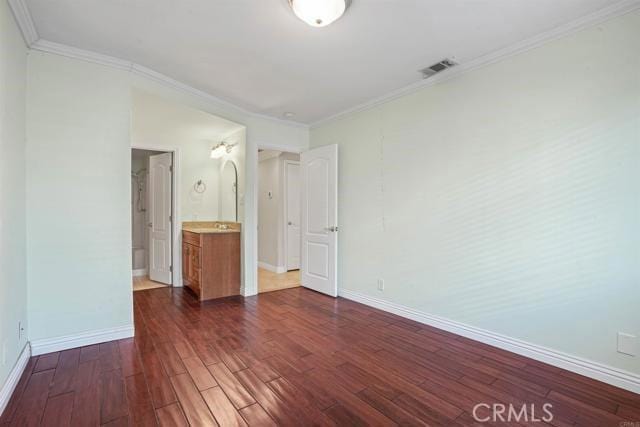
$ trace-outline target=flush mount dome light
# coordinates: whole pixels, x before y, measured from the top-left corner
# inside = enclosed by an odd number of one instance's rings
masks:
[[[324,27],[339,19],[344,13],[350,4],[352,0],[288,0],[291,7],[296,16],[308,24],[315,27]]]

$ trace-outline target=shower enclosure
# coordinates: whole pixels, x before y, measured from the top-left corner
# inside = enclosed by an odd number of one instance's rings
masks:
[[[137,276],[143,276],[147,274],[147,228],[146,226],[147,220],[146,210],[148,177],[146,163],[148,158],[141,154],[132,152],[131,191],[131,208],[132,230],[132,260],[133,274]]]

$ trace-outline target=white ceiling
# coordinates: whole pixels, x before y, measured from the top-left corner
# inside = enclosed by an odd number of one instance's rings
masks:
[[[254,112],[282,118],[285,111],[295,112],[294,121],[312,123],[419,81],[421,77],[417,71],[446,57],[454,57],[463,63],[547,31],[613,4],[616,0],[353,0],[352,6],[341,20],[325,28],[311,28],[295,17],[284,0],[55,0],[26,0],[37,30],[41,38],[135,62]]]

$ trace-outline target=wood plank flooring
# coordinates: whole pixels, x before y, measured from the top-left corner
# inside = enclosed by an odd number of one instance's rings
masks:
[[[200,304],[187,290],[167,288],[134,293],[136,337],[31,358],[6,410],[0,418],[0,426],[168,426],[377,425],[453,426],[484,425],[473,420],[473,409],[478,403],[512,405],[518,410],[527,403],[526,414],[543,417],[542,404],[552,403],[553,426],[637,426],[622,422],[640,422],[640,396],[581,376],[343,299],[332,299],[300,287],[247,298],[234,298]],[[489,423],[493,425],[546,425],[521,419],[521,423]],[[490,415],[485,407],[476,414],[483,418]]]

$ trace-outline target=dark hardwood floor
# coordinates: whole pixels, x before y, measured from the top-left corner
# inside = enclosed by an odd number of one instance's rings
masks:
[[[21,426],[124,426],[293,425],[381,425],[478,425],[471,414],[478,403],[512,405],[519,411],[525,403],[529,422],[491,423],[495,425],[544,425],[530,420],[532,415],[542,419],[544,403],[552,403],[553,425],[625,426],[624,421],[640,422],[640,396],[621,389],[343,299],[333,299],[298,287],[245,299],[239,298],[201,304],[186,290],[160,289],[134,293],[136,338],[32,357],[1,420],[0,425]],[[476,414],[483,418],[490,414],[484,406]]]

